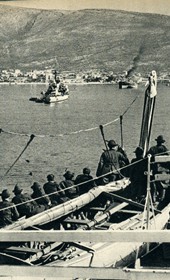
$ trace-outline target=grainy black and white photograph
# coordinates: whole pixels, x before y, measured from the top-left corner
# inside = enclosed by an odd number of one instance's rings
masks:
[[[83,280],[87,279],[140,280],[170,280],[170,120],[169,116],[170,96],[170,0],[164,0],[26,0],[0,1],[0,151],[1,155],[0,170],[0,280]]]

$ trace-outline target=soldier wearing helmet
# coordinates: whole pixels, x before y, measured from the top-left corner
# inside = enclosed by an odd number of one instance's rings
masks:
[[[96,173],[97,178],[98,177],[106,174],[109,173],[111,173],[106,176],[107,177],[109,178],[109,181],[113,181],[120,178],[120,173],[118,170],[121,166],[121,165],[123,162],[126,166],[129,162],[127,158],[120,152],[118,150],[118,144],[113,140],[109,140],[108,143],[108,149],[103,152],[100,158]],[[113,174],[112,172],[113,170]]]
[[[2,199],[2,201],[0,203],[0,228],[4,227],[11,224],[19,218],[19,214],[16,208],[14,203],[11,202],[10,195],[9,191],[6,189],[4,189],[0,195]]]
[[[168,155],[168,150],[167,148],[163,143],[167,142],[164,139],[163,135],[159,135],[155,140],[157,143],[157,144],[153,146],[149,149],[148,154],[151,154],[153,156],[161,154],[162,155]]]
[[[167,147],[163,144],[166,142],[163,136],[164,135],[160,135],[154,140],[158,143],[150,148],[147,154],[149,154],[152,156],[151,160],[153,161],[155,156],[158,156],[169,155]],[[153,201],[156,202],[156,200],[160,202],[162,202],[164,199],[166,194],[166,190],[169,184],[169,183],[167,184],[166,182],[160,181],[153,182],[153,183],[151,187]],[[158,163],[153,165],[153,174],[160,173],[168,173],[169,171],[169,166],[165,163]]]
[[[83,172],[77,176],[75,180],[75,184],[78,185],[79,195],[83,194],[87,192],[96,185],[94,181],[92,176],[90,175],[91,171],[88,167],[84,167],[86,168],[83,168]]]

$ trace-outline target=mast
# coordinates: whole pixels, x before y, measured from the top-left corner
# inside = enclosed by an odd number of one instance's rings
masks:
[[[149,146],[151,132],[153,117],[156,99],[157,91],[157,76],[156,71],[153,70],[150,75],[148,79],[147,86],[145,93],[142,121],[140,137],[139,146],[143,148],[144,152],[143,156],[144,155],[145,156],[148,150]]]

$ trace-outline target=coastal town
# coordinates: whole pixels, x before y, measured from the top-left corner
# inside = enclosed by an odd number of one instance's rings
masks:
[[[98,70],[93,70],[83,71],[78,73],[69,71],[58,71],[52,68],[41,70],[37,70],[25,71],[18,69],[5,69],[0,71],[0,83],[18,84],[33,83],[48,83],[54,76],[56,74],[66,83],[70,84],[74,83],[78,84],[89,83],[105,83],[116,84],[123,79],[127,78],[127,71],[122,71],[122,73],[113,73],[112,71]],[[137,83],[146,82],[148,78],[149,73],[145,73],[133,72],[127,79],[132,80]],[[158,78],[158,82],[163,83],[168,86],[170,85],[170,73],[166,72],[162,72],[164,73],[159,73]]]

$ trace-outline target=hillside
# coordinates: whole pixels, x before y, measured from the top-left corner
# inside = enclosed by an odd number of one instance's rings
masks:
[[[14,68],[27,69],[41,69],[50,66],[62,70],[77,71],[98,68],[96,69],[112,70],[115,72],[126,70],[137,67],[137,71],[146,72],[151,69],[158,71],[170,71],[169,57],[170,45],[170,21],[168,16],[130,12],[117,11],[111,10],[84,10],[67,12],[54,10],[37,10],[18,8],[12,8],[5,6],[1,6],[0,13],[0,46],[1,50],[0,55],[1,69]]]

